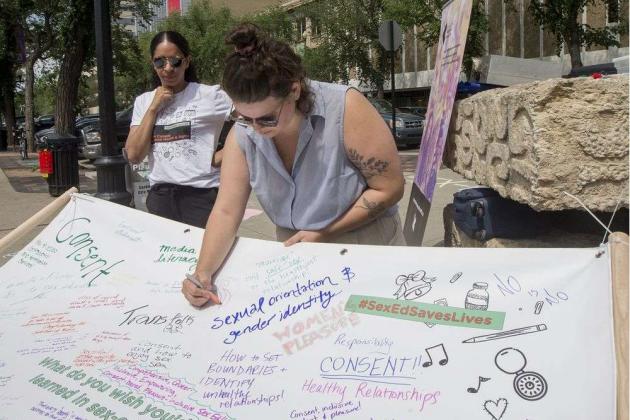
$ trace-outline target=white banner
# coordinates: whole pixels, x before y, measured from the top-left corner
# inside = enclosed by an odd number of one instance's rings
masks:
[[[301,243],[287,249],[279,243],[240,238],[216,281],[223,304],[195,310],[179,293],[184,273],[194,271],[203,231],[90,197],[77,195],[37,238],[0,269],[0,418],[105,419],[374,419],[613,419],[615,414],[615,379],[609,251],[597,257],[598,249],[476,249],[387,247]]]

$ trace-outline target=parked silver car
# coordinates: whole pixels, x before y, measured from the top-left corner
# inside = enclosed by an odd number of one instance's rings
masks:
[[[74,135],[81,139],[78,146],[78,159],[95,159],[85,154],[85,150],[88,145],[82,131],[87,126],[94,124],[94,121],[98,121],[98,115],[87,115],[89,116],[77,117],[75,124],[75,130]],[[35,144],[38,150],[45,148],[47,137],[54,133],[54,127],[51,127],[35,132]]]
[[[384,99],[368,98],[391,129],[395,123],[396,131],[395,141],[397,146],[402,147],[414,147],[420,144],[423,132],[424,124],[424,117],[408,113],[396,113],[396,120],[392,124],[392,107],[390,103]]]
[[[87,159],[93,160],[101,156],[101,137],[99,120],[97,119],[86,125],[80,130],[82,139],[80,147],[80,154]],[[129,132],[133,106],[122,111],[116,113],[115,129],[118,148],[122,150]]]

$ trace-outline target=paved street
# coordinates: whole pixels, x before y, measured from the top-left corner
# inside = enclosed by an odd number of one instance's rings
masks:
[[[0,152],[0,225],[0,237],[4,236],[55,198],[48,194],[48,185],[37,171],[37,159],[21,160],[15,152]],[[422,246],[442,246],[444,234],[442,211],[443,207],[452,201],[452,194],[460,189],[475,185],[448,169],[443,167],[438,174],[438,182]],[[239,230],[239,236],[270,240],[275,240],[275,227],[264,213],[253,194],[249,200],[245,219]],[[418,149],[400,151],[405,179],[405,193],[399,204],[400,219],[404,222],[415,172]],[[80,164],[80,191],[86,193],[96,193],[96,172],[94,166],[83,160]],[[33,233],[12,247],[7,255],[0,256],[0,265],[4,264],[10,256],[19,250],[37,235],[46,225],[42,224]]]

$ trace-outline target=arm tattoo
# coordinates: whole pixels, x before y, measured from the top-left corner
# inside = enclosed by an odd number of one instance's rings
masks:
[[[348,157],[350,160],[359,170],[366,179],[366,180],[371,178],[375,176],[382,175],[387,169],[389,165],[389,161],[384,161],[373,157],[366,159],[355,149],[348,149]]]
[[[369,218],[373,219],[380,215],[386,208],[383,202],[373,202],[368,200],[364,197],[361,197],[362,203],[356,206],[367,210]]]

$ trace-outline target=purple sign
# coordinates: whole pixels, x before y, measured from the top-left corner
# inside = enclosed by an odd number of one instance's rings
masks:
[[[442,13],[440,36],[436,57],[436,61],[431,90],[413,187],[405,225],[405,236],[409,245],[420,245],[424,231],[436,183],[436,178],[441,162],[457,87],[460,77],[462,60],[467,36],[472,5],[472,0],[452,0],[444,6]]]

